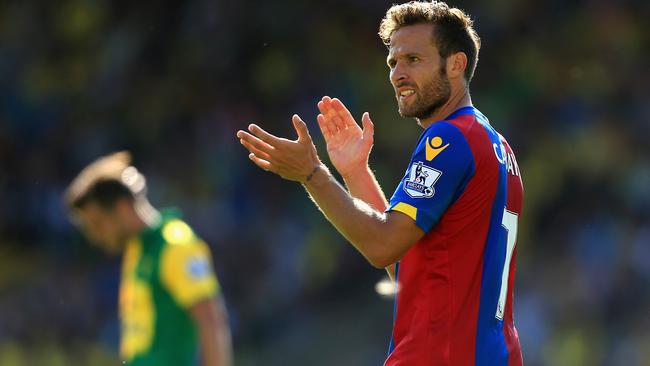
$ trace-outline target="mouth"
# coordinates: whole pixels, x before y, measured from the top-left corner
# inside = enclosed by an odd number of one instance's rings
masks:
[[[415,90],[413,89],[402,89],[404,90],[400,90],[397,95],[399,100],[399,101],[403,102],[411,98],[415,95]]]
[[[397,90],[397,97],[399,101],[405,101],[411,98],[415,95],[415,89],[410,88],[406,87],[402,87]]]

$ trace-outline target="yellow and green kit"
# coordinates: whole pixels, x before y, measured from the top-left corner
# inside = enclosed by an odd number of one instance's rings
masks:
[[[191,307],[204,300],[213,298],[218,295],[219,287],[213,268],[209,248],[178,215],[175,210],[167,210],[162,213],[161,219],[158,224],[146,229],[137,236],[128,241],[124,252],[119,301],[119,310],[121,325],[120,355],[128,366],[192,366],[197,364],[199,342],[197,328],[190,314]]]

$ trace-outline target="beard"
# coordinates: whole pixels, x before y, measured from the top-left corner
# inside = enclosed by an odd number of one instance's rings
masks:
[[[407,118],[414,118],[422,120],[430,117],[449,100],[451,93],[451,89],[449,80],[446,74],[446,66],[444,63],[440,68],[438,74],[422,86],[421,91],[416,91],[415,95],[416,99],[409,105],[403,105],[398,98],[398,107],[400,115]]]

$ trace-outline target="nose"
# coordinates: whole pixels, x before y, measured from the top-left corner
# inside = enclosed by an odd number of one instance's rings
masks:
[[[398,85],[403,82],[407,80],[408,80],[408,74],[406,73],[406,69],[403,64],[402,62],[397,62],[390,72],[390,80],[393,85]]]

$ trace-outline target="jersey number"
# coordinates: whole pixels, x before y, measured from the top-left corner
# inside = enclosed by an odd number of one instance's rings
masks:
[[[511,212],[504,208],[504,212],[502,222],[502,226],[507,230],[507,241],[506,256],[503,269],[500,294],[495,315],[498,320],[503,320],[508,287],[509,274],[511,261],[516,242],[518,221],[518,214]]]

